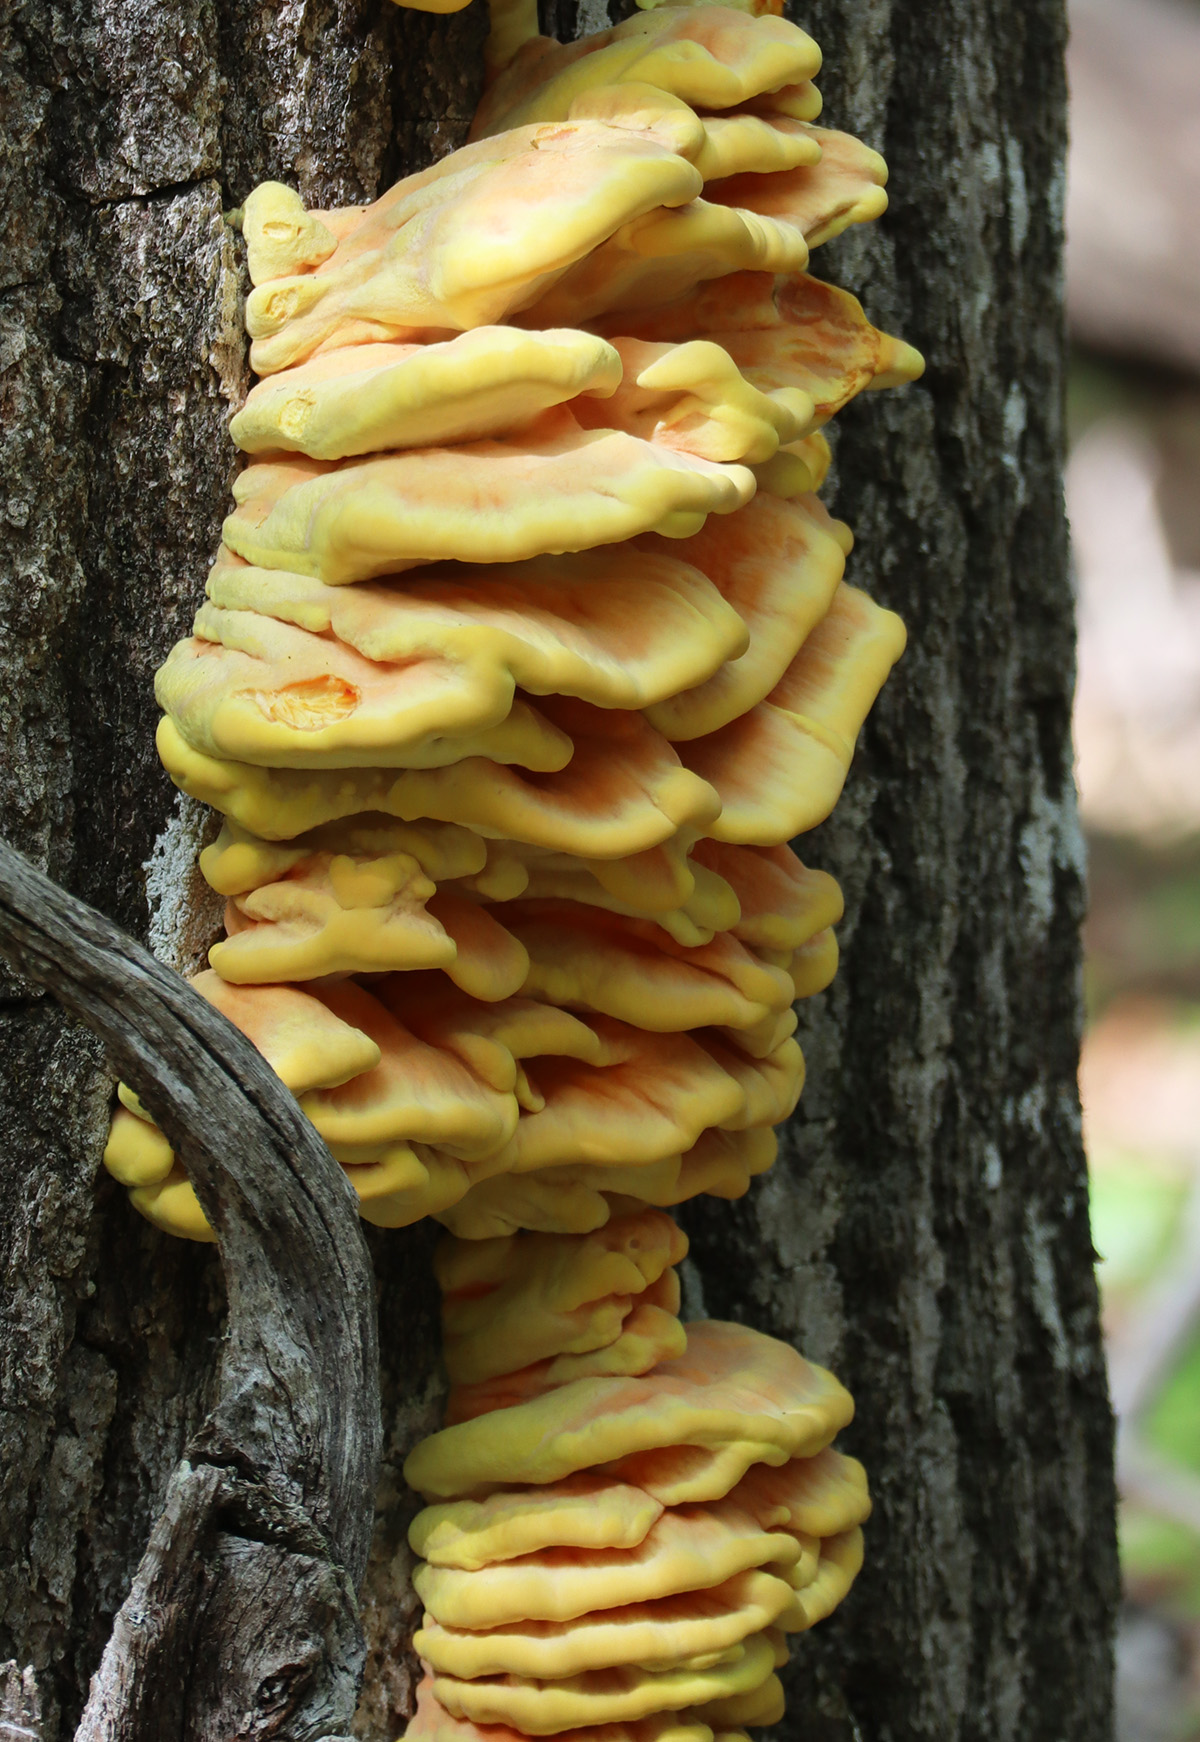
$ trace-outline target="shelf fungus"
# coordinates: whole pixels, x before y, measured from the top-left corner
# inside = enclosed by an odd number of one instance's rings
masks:
[[[195,987],[249,1036],[292,1091],[380,1227],[438,1218],[449,1395],[445,1427],[411,1451],[406,1476],[428,1502],[411,1529],[423,1615],[414,1742],[712,1742],[779,1719],[788,1637],[825,1617],[856,1577],[869,1505],[863,1468],[832,1445],[853,1409],[839,1381],[783,1344],[742,1326],[681,1320],[678,1271],[687,1243],[668,1211],[701,1193],[735,1199],[767,1168],[804,1082],[793,1003],[826,987],[837,966],[838,885],[788,847],[836,805],[863,721],[905,640],[900,621],[843,578],[852,536],[817,499],[831,457],[824,426],[855,394],[914,380],[921,358],[808,268],[813,249],[885,207],[883,161],[852,137],[818,126],[817,46],[780,16],[673,0],[572,45],[538,37],[527,0],[493,0],[488,86],[468,144],[361,209],[311,213],[280,183],[256,189],[244,206],[254,386],[231,429],[247,460],[194,627],[158,673],[159,752],[175,783],[224,815],[200,868],[227,903],[225,929]],[[123,1088],[104,1160],[143,1215],[172,1234],[211,1237],[182,1167],[139,1100]]]

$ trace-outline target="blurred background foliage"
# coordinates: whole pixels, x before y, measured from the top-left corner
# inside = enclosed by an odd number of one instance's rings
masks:
[[[1072,149],[1068,193],[1068,307],[1072,341],[1067,492],[1079,592],[1080,646],[1075,740],[1091,885],[1085,992],[1088,1018],[1081,1081],[1093,1190],[1093,1224],[1118,1418],[1125,1608],[1118,1646],[1118,1742],[1200,1742],[1200,0],[1071,0]]]

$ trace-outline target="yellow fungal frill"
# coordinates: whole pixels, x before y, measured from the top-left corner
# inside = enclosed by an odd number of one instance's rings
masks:
[[[329,461],[376,451],[468,441],[514,429],[552,406],[582,395],[610,396],[621,383],[620,356],[603,340],[579,331],[525,332],[509,327],[481,327],[439,344],[370,344],[325,352],[309,363],[259,382],[231,423],[230,433],[244,453],[298,452]]]
[[[870,325],[855,297],[804,272],[780,278],[744,272],[701,285],[692,295],[664,309],[648,308],[596,324],[623,338],[631,332],[646,341],[662,342],[707,339],[723,347],[747,379],[767,392],[787,387],[809,394],[817,423],[825,423],[858,392],[899,385],[920,377],[924,362],[913,348]]]
[[[561,1233],[582,1233],[604,1226],[612,1212],[613,1199],[628,1198],[670,1208],[704,1193],[733,1200],[746,1193],[750,1180],[768,1169],[776,1156],[777,1140],[773,1129],[758,1127],[735,1133],[717,1129],[706,1131],[688,1151],[649,1164],[576,1164],[490,1178],[472,1185],[457,1203],[438,1212],[438,1219],[451,1231],[468,1240],[498,1237],[523,1228]]]
[[[831,607],[844,568],[847,543],[841,524],[832,520],[814,495],[790,501],[762,492],[741,514],[712,522],[680,546],[689,561],[707,575],[746,626],[748,643],[745,653],[724,662],[709,679],[646,708],[647,718],[669,739],[678,742],[704,736],[737,719],[767,697]]]
[[[547,412],[520,435],[440,448],[416,449],[335,463],[260,459],[249,463],[235,484],[237,507],[222,529],[229,548],[250,563],[293,570],[336,584],[373,578],[442,559],[511,562],[550,552],[575,552],[654,530],[681,538],[700,528],[709,513],[729,513],[745,503],[754,492],[754,476],[742,465],[722,465],[611,429],[584,429],[565,407]]]
[[[437,1268],[443,1295],[444,1354],[448,1373],[456,1385],[494,1378],[546,1358],[587,1353],[617,1341],[635,1298],[684,1256],[687,1243],[673,1221],[659,1212],[649,1210],[613,1220],[604,1230],[582,1242],[568,1244],[537,1234],[498,1241],[444,1243]]]
[[[527,1403],[443,1430],[418,1446],[406,1464],[406,1478],[420,1493],[446,1499],[519,1483],[545,1483],[649,1451],[681,1447],[745,1454],[739,1477],[756,1461],[779,1463],[822,1450],[852,1417],[852,1400],[831,1374],[801,1358],[794,1350],[745,1327],[703,1321],[688,1327],[687,1352],[645,1378],[586,1379],[563,1386]]]
[[[444,340],[457,331],[494,324],[531,300],[618,229],[646,213],[688,202],[703,184],[696,168],[651,134],[584,121],[556,126],[525,126],[463,148],[403,181],[364,211],[313,215],[338,235],[337,247],[313,270],[294,272],[258,282],[246,305],[252,368],[267,376],[344,345]]]
[[[490,838],[511,838],[524,845],[581,858],[621,860],[671,841],[683,827],[699,831],[718,816],[721,802],[711,785],[685,768],[671,746],[638,714],[557,703],[552,716],[569,731],[575,751],[560,773],[538,776],[476,756],[429,771],[376,768],[297,770],[259,767],[212,756],[191,746],[169,716],[160,723],[157,745],[163,763],[178,786],[221,811],[242,828],[267,839],[286,840],[327,823],[372,812],[410,822],[419,819],[458,822]]]
[[[371,662],[343,645],[271,617],[207,605],[197,614],[193,639],[177,644],[158,673],[156,689],[160,703],[195,748],[268,767],[440,767],[475,755],[541,772],[558,771],[570,760],[571,742],[533,707],[513,700],[511,683],[462,685],[459,718],[438,661]]]
[[[844,583],[837,590],[829,609],[766,699],[726,727],[685,745],[686,765],[716,789],[721,799],[721,812],[711,831],[716,839],[767,846],[812,828],[830,815],[847,775],[859,731],[892,665],[904,648],[905,633],[900,619]]]
[[[648,1719],[559,1731],[565,1742],[715,1742],[714,1729],[691,1714],[662,1713]],[[416,1712],[405,1733],[416,1742],[517,1742],[523,1733],[501,1724],[483,1726],[451,1714],[433,1697],[431,1677],[426,1677],[417,1689]],[[746,1742],[738,1733],[725,1730],[723,1742]]]
[[[685,1237],[668,1211],[701,1195],[733,1201],[769,1168],[805,1078],[794,1003],[827,987],[837,967],[840,887],[789,846],[836,805],[866,717],[905,640],[900,619],[845,580],[853,536],[818,499],[833,458],[825,426],[858,393],[916,380],[922,359],[808,267],[816,247],[885,210],[886,166],[868,144],[817,124],[819,50],[770,0],[723,6],[667,0],[571,45],[540,37],[532,0],[492,0],[486,88],[468,143],[358,210],[311,211],[282,183],[256,188],[243,205],[253,386],[230,426],[245,463],[200,610],[158,673],[159,755],[175,783],[224,819],[199,864],[226,917],[195,987],[247,1034],[293,1094],[379,1228],[437,1218],[448,1396],[443,1427],[412,1449],[404,1471],[427,1504],[411,1524],[423,1670],[410,1742],[736,1742],[782,1715],[787,1638],[827,1616],[858,1573],[870,1504],[863,1468],[833,1445],[854,1407],[837,1378],[753,1328],[684,1318]],[[170,1141],[124,1086],[103,1159],[141,1213],[167,1233],[213,1237]],[[400,0],[449,11],[461,0]]]
[[[631,1666],[654,1670],[684,1661],[721,1656],[776,1622],[796,1601],[786,1581],[757,1569],[741,1573],[713,1588],[590,1613],[569,1623],[518,1623],[479,1632],[447,1627],[429,1619],[414,1640],[415,1647],[436,1671],[463,1679],[499,1675],[558,1680],[595,1669]]]
[[[657,88],[701,109],[725,110],[769,92],[812,78],[821,66],[820,49],[803,31],[779,18],[752,19],[746,13],[714,4],[641,11],[617,26],[566,45],[540,38],[524,46],[507,72],[492,85],[477,110],[472,132],[475,139],[533,122],[565,120],[571,106],[583,93],[633,82]]]

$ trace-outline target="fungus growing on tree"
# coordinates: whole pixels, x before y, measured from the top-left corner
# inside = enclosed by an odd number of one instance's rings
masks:
[[[856,393],[915,378],[917,353],[871,326],[856,300],[806,273],[811,248],[884,210],[883,161],[851,137],[817,127],[816,45],[780,17],[670,3],[570,46],[530,37],[523,7],[496,8],[489,84],[469,143],[361,210],[309,213],[289,189],[267,183],[245,204],[255,385],[231,430],[249,457],[194,629],[159,672],[160,754],[175,782],[225,816],[201,870],[227,902],[225,930],[196,986],[248,1034],[290,1088],[380,1226],[441,1219],[448,1425],[411,1451],[406,1476],[428,1503],[411,1527],[425,1620],[414,1642],[426,1668],[410,1733],[420,1742],[503,1742],[521,1736],[704,1742],[779,1718],[787,1637],[827,1615],[856,1576],[869,1504],[863,1469],[832,1446],[853,1408],[839,1381],[786,1346],[743,1326],[681,1322],[677,1271],[687,1243],[666,1210],[702,1193],[735,1198],[767,1167],[804,1081],[792,1006],[833,977],[841,892],[787,847],[835,806],[865,717],[904,641],[899,620],[842,579],[852,536],[816,498],[831,455],[821,427]],[[170,1231],[204,1239],[208,1226],[164,1135],[124,1090],[105,1160],[144,1215]]]

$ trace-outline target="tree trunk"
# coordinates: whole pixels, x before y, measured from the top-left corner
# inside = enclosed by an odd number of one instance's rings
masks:
[[[845,1443],[868,1462],[878,1501],[866,1570],[852,1598],[797,1651],[787,1731],[810,1742],[1101,1742],[1109,1731],[1108,1629],[1116,1588],[1109,1439],[1075,1088],[1081,876],[1070,772],[1071,607],[1058,476],[1061,453],[1060,215],[1064,109],[1058,0],[996,11],[969,0],[894,8],[885,0],[819,0],[802,21],[826,48],[826,116],[886,152],[894,203],[884,223],[818,253],[816,269],[860,294],[872,318],[922,347],[930,370],[918,387],[855,405],[841,419],[836,509],[858,532],[850,577],[906,616],[911,646],[876,712],[835,819],[800,849],[844,881],[843,970],[804,1014],[810,1082],[782,1161],[743,1204],[691,1208],[690,1303],[795,1340],[854,1389],[860,1418]],[[177,894],[205,825],[197,807],[175,799],[154,758],[152,674],[199,600],[235,463],[223,425],[245,385],[239,245],[221,215],[266,176],[293,182],[310,202],[358,202],[463,139],[480,81],[481,2],[450,18],[397,10],[386,0],[26,0],[6,17],[2,109],[6,243],[0,315],[6,533],[0,714],[6,738],[0,833],[179,967],[196,965],[216,919],[197,888]],[[7,1308],[0,1336],[0,1661],[0,1718],[55,1742],[70,1735],[180,1450],[211,1402],[224,1305],[215,1256],[144,1227],[97,1169],[112,1080],[95,1044],[27,985],[3,985],[0,1217]],[[370,1236],[379,1284],[385,1466],[363,1612],[370,1650],[359,1734],[391,1742],[410,1707],[404,1451],[436,1422],[440,1384],[428,1228]],[[558,30],[575,28],[575,7],[559,0]]]

